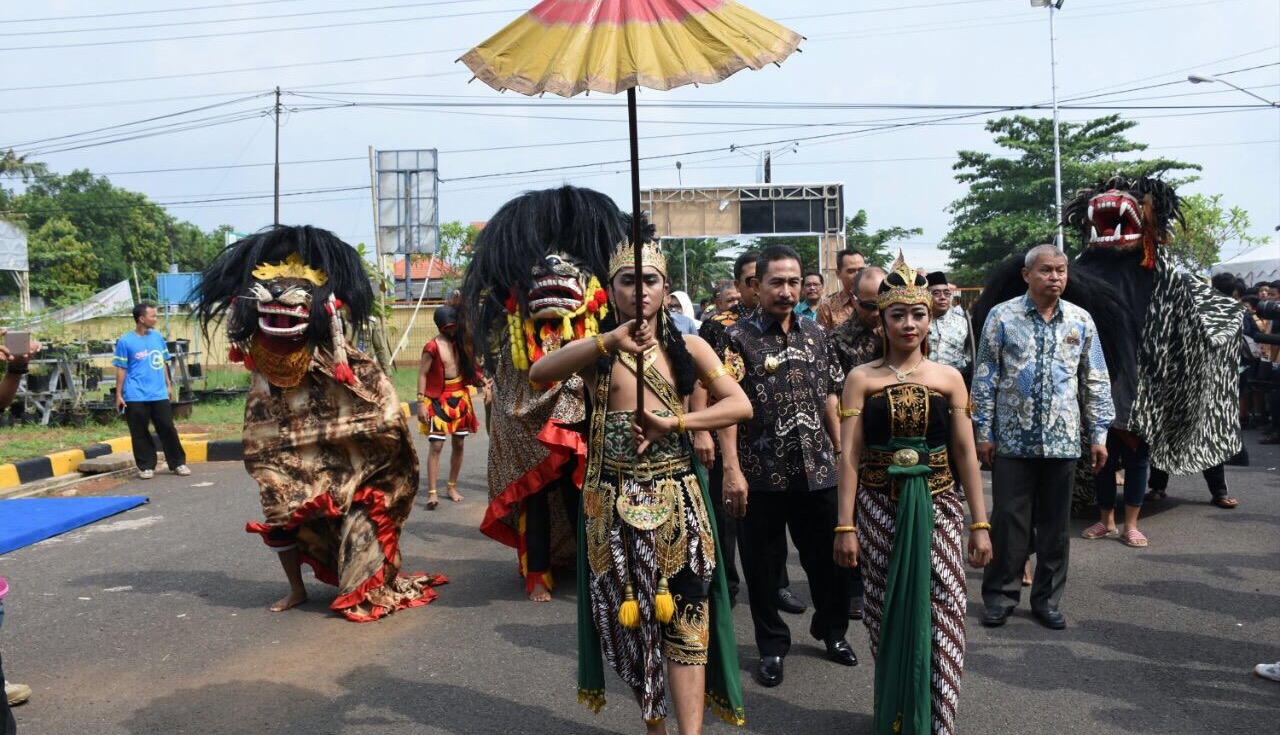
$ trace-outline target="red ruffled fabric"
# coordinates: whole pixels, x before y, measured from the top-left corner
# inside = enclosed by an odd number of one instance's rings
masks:
[[[548,421],[536,438],[550,451],[549,456],[510,485],[490,502],[479,529],[486,535],[517,550],[520,558],[521,573],[526,577],[526,592],[532,591],[533,574],[529,574],[524,562],[527,546],[523,534],[501,521],[516,511],[520,503],[529,496],[544,489],[560,477],[566,465],[576,457],[577,461],[573,475],[574,485],[581,486],[585,471],[587,446],[585,440],[580,433],[563,427],[553,421]],[[535,570],[534,574],[544,574],[549,582],[550,574],[543,570]]]
[[[364,505],[370,519],[375,525],[377,538],[387,564],[395,565],[399,558],[398,539],[394,523],[385,509],[385,495],[376,489],[364,487],[354,493],[351,503]],[[257,522],[246,523],[246,532],[260,534],[267,545],[271,545],[266,536],[274,529],[295,530],[304,523],[316,517],[333,518],[343,515],[331,496],[322,494],[299,506],[286,523],[279,527]],[[365,616],[351,612],[367,599],[370,592],[384,586],[386,565],[351,592],[336,598],[331,604],[331,608],[348,619],[357,622],[372,622],[395,610],[381,606],[373,606],[371,615]],[[318,580],[336,587],[339,581],[337,570],[327,567],[312,557],[300,551],[300,560],[311,567]],[[438,596],[433,590],[424,588],[422,596],[408,601],[394,609],[404,609],[422,606],[434,601]],[[402,576],[425,579],[425,587],[433,587],[448,583],[447,576],[416,573]]]

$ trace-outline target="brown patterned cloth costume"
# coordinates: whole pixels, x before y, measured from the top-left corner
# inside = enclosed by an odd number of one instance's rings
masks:
[[[420,471],[408,423],[391,382],[368,357],[349,346],[343,334],[341,311],[345,302],[352,326],[361,327],[369,318],[374,295],[358,253],[331,233],[314,227],[277,227],[253,235],[222,251],[203,272],[196,314],[207,333],[210,323],[226,320],[232,361],[243,361],[253,376],[245,407],[244,452],[246,470],[259,483],[265,521],[247,523],[246,531],[259,534],[276,552],[297,552],[297,561],[311,565],[318,579],[339,588],[331,607],[351,621],[370,622],[398,609],[426,605],[437,596],[429,587],[447,582],[443,575],[400,575],[399,537],[417,491]]]
[[[564,186],[522,194],[506,203],[490,219],[477,238],[462,289],[477,347],[484,352],[493,387],[488,468],[489,504],[479,529],[483,534],[515,549],[527,595],[539,584],[549,591],[553,586],[551,568],[573,566],[576,506],[585,468],[586,442],[582,432],[586,416],[585,387],[577,376],[553,385],[534,385],[528,380],[529,369],[538,359],[573,340],[593,337],[607,310],[607,294],[601,284],[613,246],[625,238],[630,222],[607,195],[589,189]]]
[[[419,486],[419,465],[406,418],[390,380],[362,353],[350,351],[347,358],[358,383],[351,387],[334,379],[331,356],[317,350],[302,383],[289,390],[276,389],[259,373],[255,373],[246,402],[244,433],[244,463],[251,476],[259,483],[265,522],[247,524],[246,531],[262,534],[269,545],[284,532],[294,532],[302,561],[312,567],[318,579],[339,589],[331,608],[357,623],[375,620],[397,609],[426,605],[438,596],[430,587],[448,582],[444,575],[400,575],[399,537]]]

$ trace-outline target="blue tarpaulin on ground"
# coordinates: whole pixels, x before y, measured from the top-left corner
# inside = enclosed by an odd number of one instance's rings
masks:
[[[148,498],[144,496],[113,496],[102,497],[27,498],[0,500],[0,555],[9,552],[122,512],[148,502]]]

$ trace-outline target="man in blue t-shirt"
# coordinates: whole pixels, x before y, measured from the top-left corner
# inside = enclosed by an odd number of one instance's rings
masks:
[[[131,435],[134,458],[142,479],[152,479],[157,461],[156,448],[148,426],[153,424],[162,444],[168,466],[177,475],[186,476],[191,474],[173,421],[170,403],[170,385],[167,364],[170,357],[164,337],[152,328],[157,324],[157,310],[154,304],[143,302],[134,306],[135,329],[117,340],[113,363],[116,368],[116,407],[124,411]]]

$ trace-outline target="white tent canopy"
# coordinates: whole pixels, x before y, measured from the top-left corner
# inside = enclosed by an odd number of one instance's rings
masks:
[[[1229,273],[1241,279],[1251,287],[1260,281],[1271,281],[1280,280],[1280,254],[1274,252],[1274,245],[1269,248],[1261,248],[1254,253],[1254,257],[1237,261],[1228,261],[1212,266],[1210,270],[1212,274]],[[1263,250],[1271,249],[1273,253],[1264,255]]]

